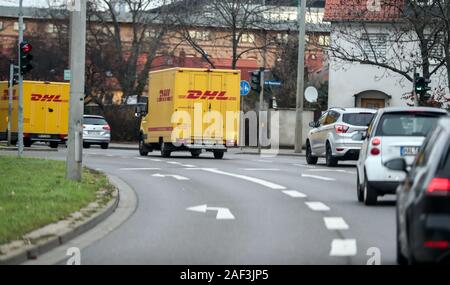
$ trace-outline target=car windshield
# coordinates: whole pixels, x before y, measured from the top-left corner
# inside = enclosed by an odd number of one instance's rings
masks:
[[[425,137],[433,127],[437,121],[443,114],[431,112],[399,112],[397,113],[388,113],[383,116],[380,121],[379,125],[377,129],[376,136],[418,136]]]
[[[105,125],[107,124],[105,120],[106,119],[95,117],[84,117],[83,120],[83,124],[88,125]]]
[[[368,126],[374,116],[374,114],[372,113],[348,113],[343,115],[343,122],[344,122],[351,125],[358,126]]]

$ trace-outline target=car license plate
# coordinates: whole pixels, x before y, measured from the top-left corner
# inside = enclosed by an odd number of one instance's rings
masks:
[[[400,152],[401,156],[414,156],[418,153],[419,147],[401,147]]]
[[[38,138],[51,138],[51,135],[38,135]]]
[[[88,131],[88,135],[89,134],[97,135],[100,134],[100,131]]]

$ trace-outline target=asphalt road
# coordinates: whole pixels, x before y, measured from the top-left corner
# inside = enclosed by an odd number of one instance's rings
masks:
[[[346,162],[335,168],[327,168],[321,159],[316,167],[307,166],[304,157],[279,156],[266,158],[255,155],[226,153],[224,160],[215,160],[211,153],[203,153],[199,159],[192,159],[188,153],[173,153],[171,158],[161,158],[158,152],[140,158],[136,150],[104,150],[93,148],[84,151],[84,163],[89,167],[118,176],[134,189],[138,198],[138,208],[127,221],[104,237],[81,250],[83,264],[297,264],[366,264],[371,257],[380,255],[382,264],[395,264],[395,196],[383,197],[376,207],[367,207],[357,202],[355,186],[355,167],[353,162]],[[56,152],[27,152],[26,155],[61,159],[65,159],[65,148]]]

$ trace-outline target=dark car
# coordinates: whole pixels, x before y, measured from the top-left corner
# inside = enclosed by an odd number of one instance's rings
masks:
[[[450,263],[450,134],[450,119],[449,117],[440,120],[435,128],[431,131],[417,155],[412,168],[408,172],[406,161],[402,158],[393,159],[385,163],[387,167],[394,170],[402,170],[408,173],[404,182],[397,188],[397,259],[399,264],[430,263]]]

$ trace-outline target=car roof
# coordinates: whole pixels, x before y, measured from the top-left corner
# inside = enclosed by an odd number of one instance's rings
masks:
[[[351,108],[337,107],[333,107],[328,110],[336,110],[345,113],[354,113],[363,112],[368,113],[366,112],[372,113],[376,113],[377,111],[376,109],[362,108],[357,108],[353,107]]]
[[[445,114],[449,113],[444,109],[435,108],[429,107],[422,107],[408,106],[406,107],[390,107],[379,109],[379,112],[382,113],[401,112],[413,111],[422,112],[432,112]]]

